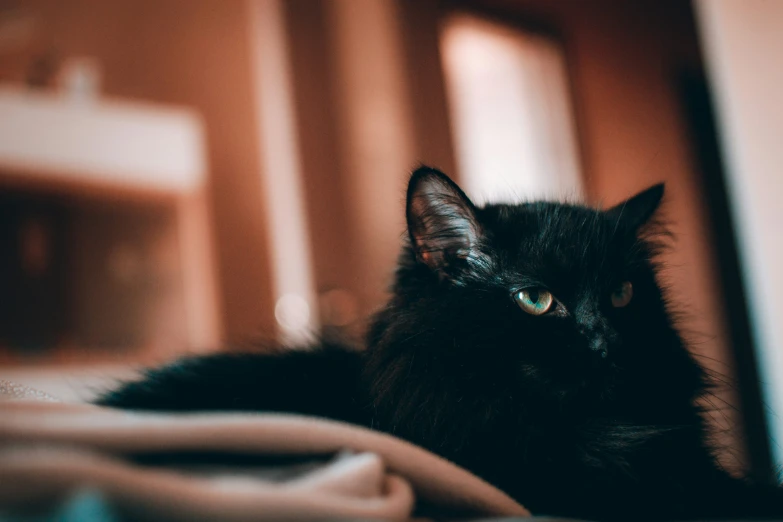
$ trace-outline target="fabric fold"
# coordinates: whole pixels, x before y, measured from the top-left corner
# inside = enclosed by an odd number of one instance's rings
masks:
[[[325,419],[293,415],[256,413],[168,414],[119,411],[91,405],[18,400],[0,402],[0,507],[50,501],[84,487],[96,489],[101,495],[141,518],[175,520],[289,520],[338,519],[405,519],[411,516],[418,501],[445,513],[486,516],[528,516],[527,510],[498,489],[461,468],[421,448],[384,433]],[[322,456],[331,454],[337,456],[285,481],[273,481],[254,471],[253,465],[236,465],[237,460],[260,456]],[[211,466],[210,473],[198,473],[174,467],[141,465],[129,456],[203,452],[231,455],[232,466]]]

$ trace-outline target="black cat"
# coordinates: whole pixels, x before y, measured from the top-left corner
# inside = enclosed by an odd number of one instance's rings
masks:
[[[659,184],[606,211],[559,203],[475,206],[446,175],[424,166],[413,173],[407,192],[408,241],[403,248],[389,302],[373,321],[363,353],[327,344],[308,351],[281,350],[273,355],[216,355],[186,359],[147,373],[145,380],[127,384],[103,397],[99,403],[120,408],[175,411],[257,410],[295,412],[339,419],[395,434],[456,462],[508,492],[535,513],[598,520],[656,520],[783,517],[783,493],[733,478],[719,467],[708,446],[706,426],[695,400],[706,391],[706,376],[685,347],[668,314],[666,300],[655,279],[655,257],[659,249],[653,217],[664,192]]]

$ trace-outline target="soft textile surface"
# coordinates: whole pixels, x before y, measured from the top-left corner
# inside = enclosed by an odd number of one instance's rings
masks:
[[[59,402],[59,400],[42,391],[31,388],[27,386],[1,379],[0,380],[0,400],[36,400],[52,402]]]
[[[165,415],[117,411],[90,405],[44,402],[36,392],[0,383],[0,395],[5,388],[6,400],[0,400],[0,509],[45,505],[87,486],[125,511],[141,519],[202,520],[242,520],[410,518],[416,501],[432,506],[436,512],[467,515],[517,516],[529,513],[508,496],[468,472],[420,448],[391,436],[334,421],[290,415],[264,414],[219,414]],[[332,460],[307,467],[287,480],[274,481],[252,464],[237,466],[218,465],[207,472],[141,464],[126,457],[163,453],[231,454],[233,463],[252,462],[260,456],[291,455],[309,456],[336,455]]]

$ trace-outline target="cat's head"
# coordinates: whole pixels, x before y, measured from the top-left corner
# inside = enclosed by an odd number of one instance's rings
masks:
[[[372,381],[373,399],[381,421],[415,441],[437,445],[448,439],[437,424],[448,417],[450,423],[463,419],[485,429],[545,416],[570,415],[666,416],[690,403],[701,387],[701,372],[688,354],[672,324],[654,272],[654,216],[664,193],[663,185],[654,186],[607,210],[553,202],[475,206],[453,181],[435,169],[421,167],[410,179],[407,195],[408,240],[404,246],[391,301],[370,330],[368,376]],[[455,436],[461,440],[472,436],[467,432]],[[688,301],[674,289],[677,300]]]

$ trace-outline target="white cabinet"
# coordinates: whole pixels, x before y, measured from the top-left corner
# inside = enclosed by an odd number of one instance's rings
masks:
[[[207,164],[203,124],[199,114],[189,109],[118,100],[75,101],[55,92],[34,91],[13,87],[0,87],[0,312],[0,358],[35,357],[36,353],[51,358],[78,359],[120,354],[166,356],[181,350],[196,351],[218,347],[221,337],[210,217],[206,194]]]

